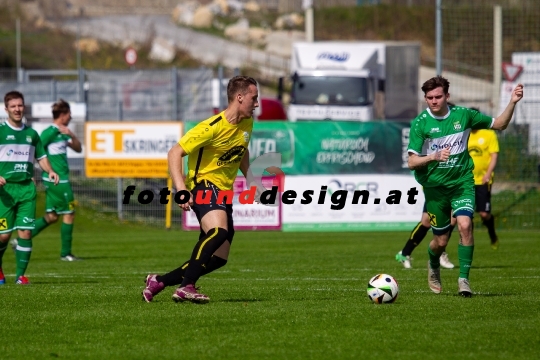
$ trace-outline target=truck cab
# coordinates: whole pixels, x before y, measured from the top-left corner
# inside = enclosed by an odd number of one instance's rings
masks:
[[[419,56],[419,44],[407,42],[330,42],[299,42],[293,44],[291,63],[291,77],[292,83],[288,117],[290,121],[315,120],[367,121],[375,119],[392,119],[414,117],[417,111]]]

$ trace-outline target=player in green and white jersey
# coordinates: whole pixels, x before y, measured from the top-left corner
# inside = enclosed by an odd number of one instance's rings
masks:
[[[67,155],[67,146],[76,152],[80,153],[82,149],[81,143],[78,139],[68,127],[71,117],[70,104],[61,99],[52,105],[53,124],[44,130],[41,135],[41,140],[50,162],[53,167],[58,173],[60,179],[58,186],[53,186],[51,179],[47,171],[43,170],[42,179],[46,189],[46,214],[36,221],[32,236],[36,236],[45,228],[58,220],[59,215],[62,215],[63,219],[61,227],[61,247],[60,258],[64,261],[75,261],[80,259],[72,254],[72,238],[74,222],[74,198],[72,189],[69,180],[69,169]]]
[[[12,232],[18,229],[18,243],[15,250],[16,256],[16,284],[29,284],[28,279],[24,276],[29,262],[32,249],[32,232],[34,228],[36,203],[36,188],[32,178],[34,170],[33,163],[36,158],[41,168],[49,172],[50,182],[56,185],[58,181],[58,176],[53,170],[48,160],[39,136],[36,131],[28,127],[23,123],[24,105],[24,95],[17,91],[11,91],[4,96],[5,110],[8,115],[8,120],[0,126],[0,284],[6,283],[2,268],[2,258],[6,250]]]
[[[474,165],[468,151],[468,140],[471,129],[486,129],[505,130],[512,117],[516,103],[523,97],[523,85],[519,84],[513,91],[510,102],[502,114],[495,118],[488,117],[474,110],[457,106],[449,106],[449,81],[438,75],[425,82],[422,87],[428,108],[415,118],[411,126],[408,150],[409,156],[408,164],[410,169],[414,171],[416,180],[423,186],[427,208],[434,237],[428,248],[429,259],[428,266],[428,283],[433,293],[440,293],[442,289],[440,275],[440,256],[446,249],[450,224],[450,214],[456,218],[461,240],[458,246],[458,255],[460,266],[458,284],[459,294],[465,297],[471,297],[472,293],[468,279],[474,251],[474,242],[472,230],[472,218],[475,208],[475,190],[473,172]]]

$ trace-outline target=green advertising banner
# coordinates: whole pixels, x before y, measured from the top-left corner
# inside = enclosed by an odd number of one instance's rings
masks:
[[[249,148],[251,161],[264,153],[277,152],[282,154],[282,170],[288,175],[331,174],[371,174],[375,173],[396,174],[410,174],[407,167],[406,148],[408,144],[409,123],[380,121],[376,122],[346,122],[328,121],[298,122],[270,121],[268,122],[255,122]],[[192,128],[197,122],[185,122],[185,132]]]

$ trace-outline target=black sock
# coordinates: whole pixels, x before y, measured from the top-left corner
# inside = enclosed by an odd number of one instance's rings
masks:
[[[402,255],[406,256],[410,256],[413,251],[422,241],[425,237],[430,228],[430,227],[424,227],[420,221],[411,233],[410,237],[402,251]]]
[[[185,267],[186,269],[189,262],[190,261],[186,261],[186,262],[176,269],[173,270],[166,274],[157,276],[156,279],[158,282],[162,282],[166,287],[171,286],[179,285],[182,282],[185,271]]]
[[[450,225],[449,230],[448,238],[449,240],[455,227],[455,225]]]
[[[492,214],[489,219],[483,221],[483,224],[487,227],[490,239],[491,239],[491,243],[494,243],[497,239],[496,233],[495,232],[495,228],[494,217]]]
[[[214,252],[227,240],[228,234],[227,230],[217,227],[208,231],[205,237],[199,240],[194,248],[188,265],[184,274],[184,278],[182,281],[181,286],[183,287],[190,284],[195,284],[205,270],[206,265],[210,260]]]
[[[156,280],[163,283],[166,287],[179,285],[182,283],[187,265],[190,263],[187,261],[181,266],[166,274],[157,276]],[[227,260],[213,255],[209,261],[202,270],[201,277],[216,270],[227,264]]]

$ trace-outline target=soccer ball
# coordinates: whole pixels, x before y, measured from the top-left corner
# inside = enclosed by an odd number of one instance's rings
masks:
[[[377,304],[389,303],[393,303],[397,298],[399,291],[398,283],[392,276],[385,274],[378,274],[370,279],[368,283],[367,292],[368,296],[370,300]]]

